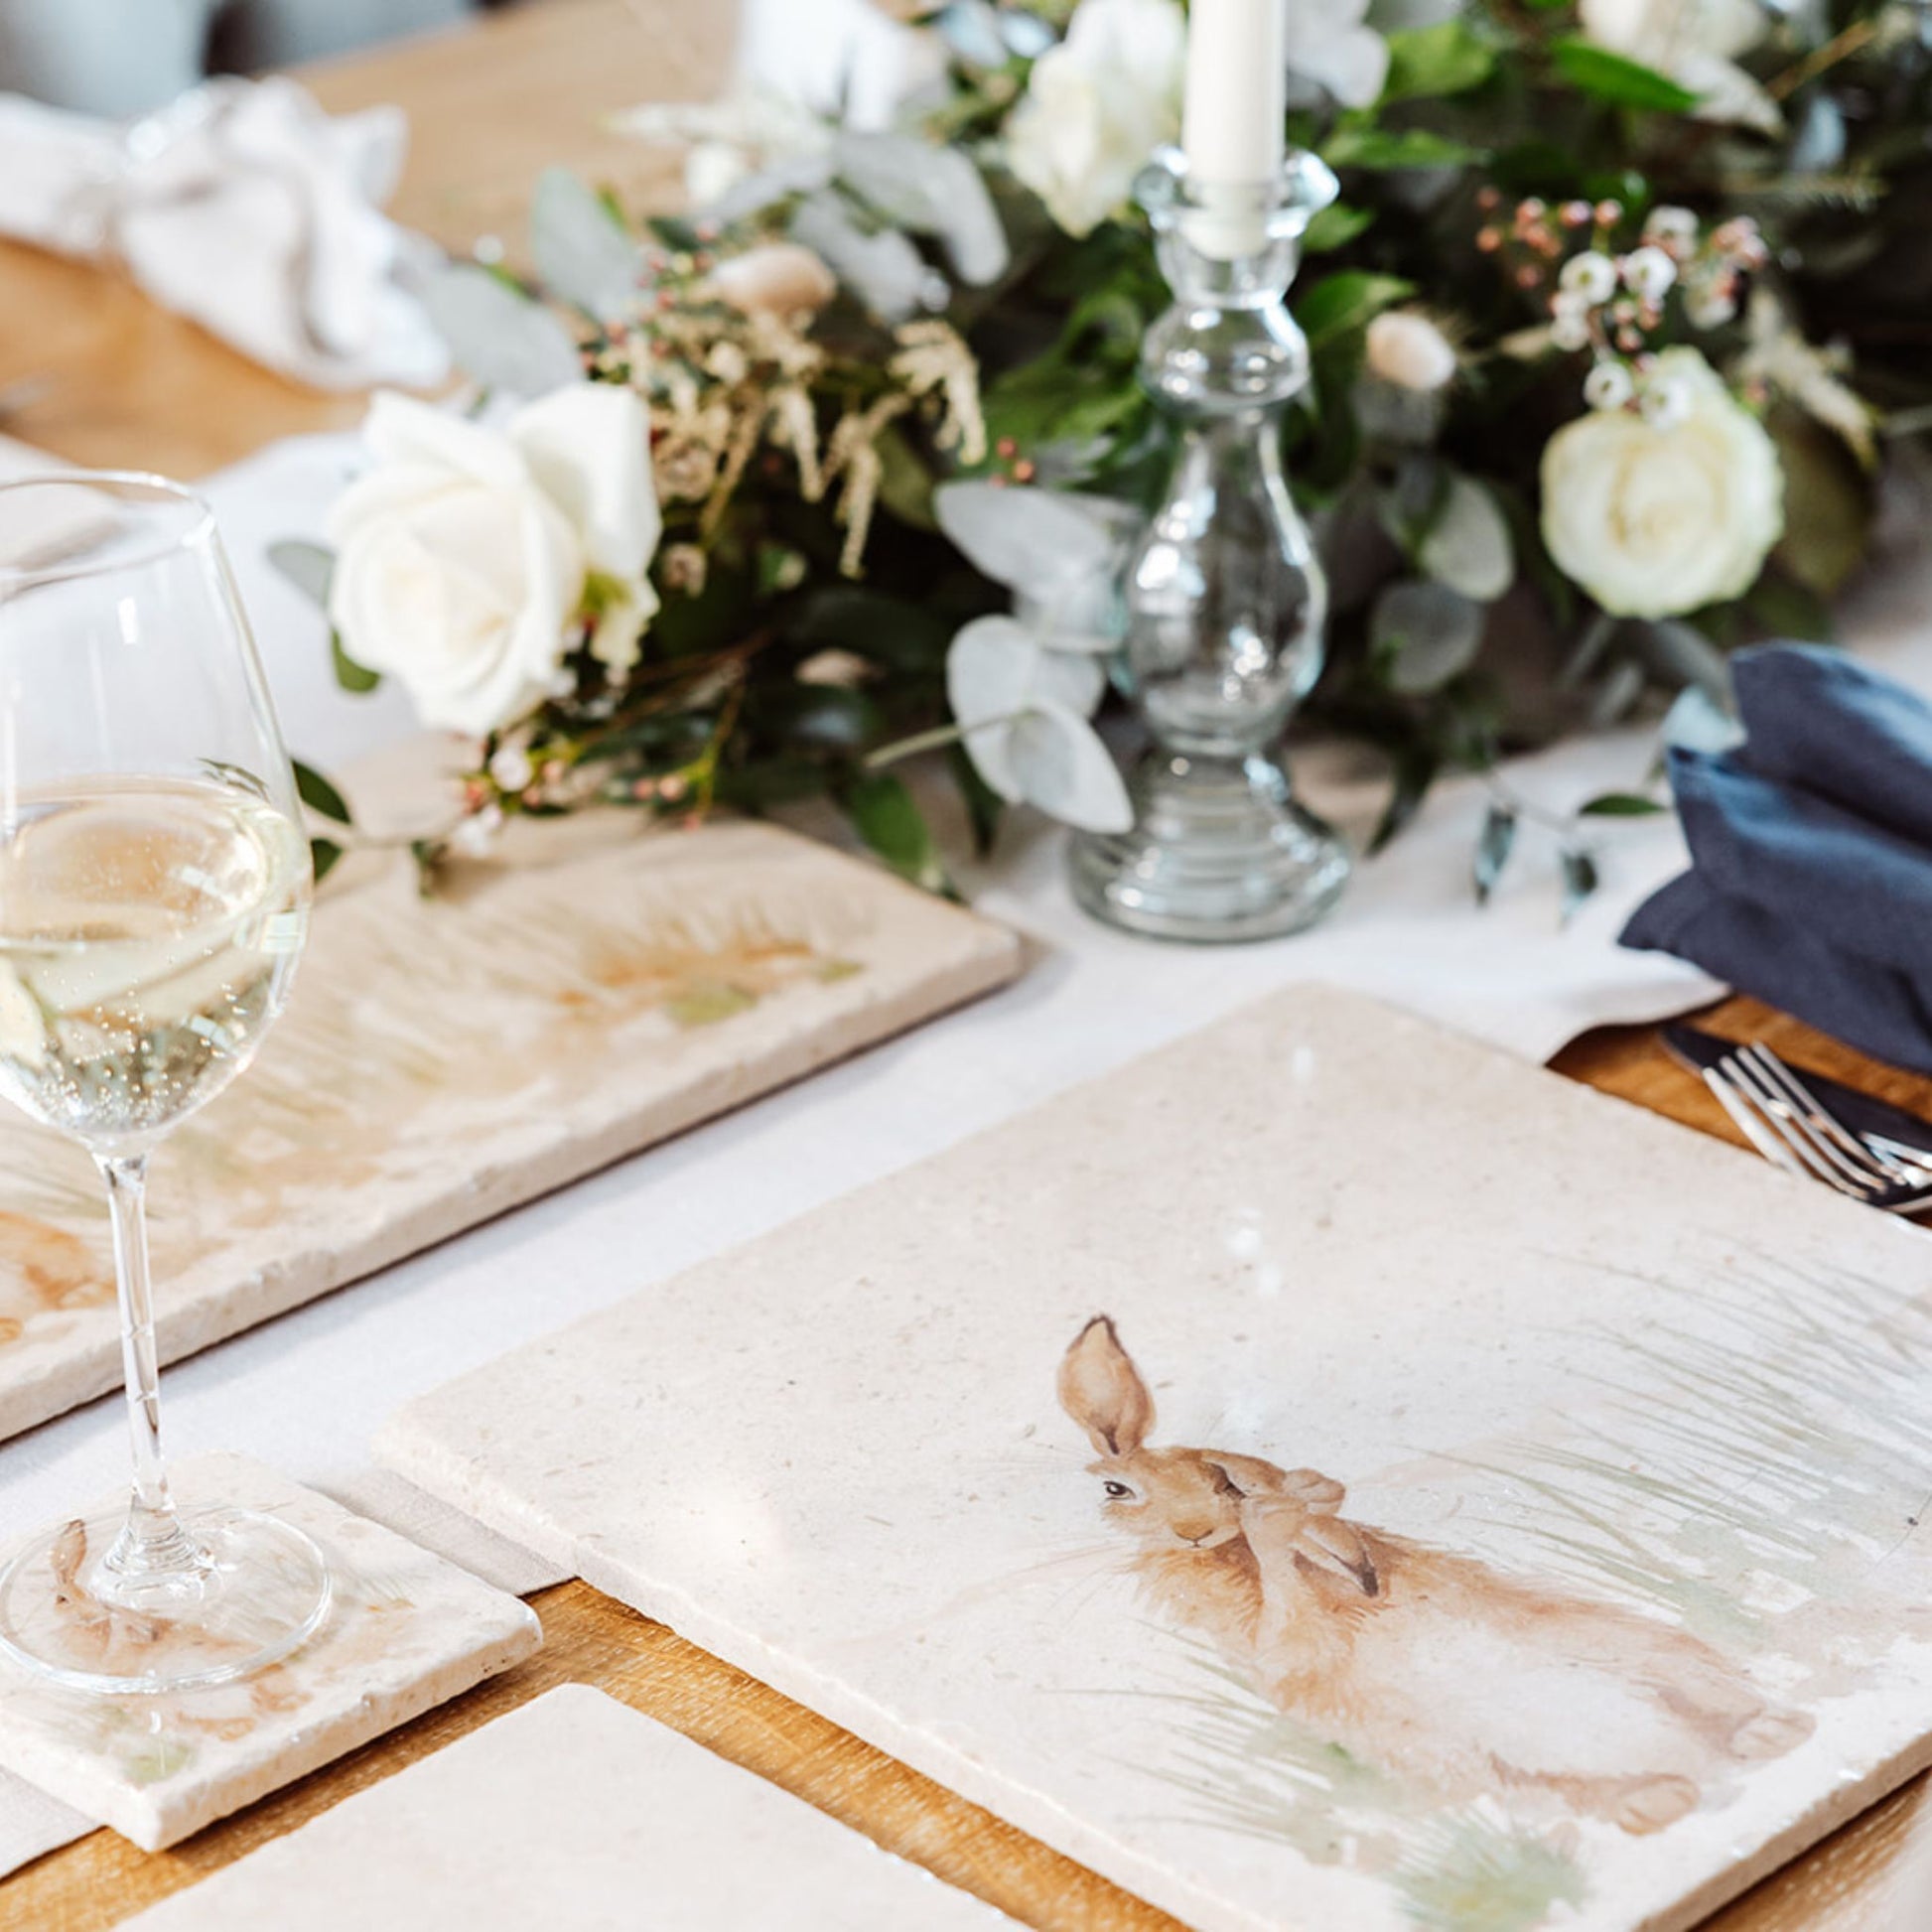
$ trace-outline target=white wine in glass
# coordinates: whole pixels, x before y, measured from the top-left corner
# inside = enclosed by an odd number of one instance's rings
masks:
[[[143,1210],[149,1158],[171,1128],[226,1087],[248,1064],[284,1004],[306,933],[312,872],[292,772],[210,512],[189,492],[154,478],[78,475],[0,485],[0,1096],[83,1146],[103,1176],[111,1214],[134,1465],[128,1510],[109,1522],[67,1521],[27,1546],[0,1573],[0,1652],[73,1687],[110,1693],[185,1689],[228,1681],[290,1654],[322,1625],[332,1596],[327,1560],[309,1537],[277,1519],[229,1507],[177,1508],[162,1451],[156,1342]]]

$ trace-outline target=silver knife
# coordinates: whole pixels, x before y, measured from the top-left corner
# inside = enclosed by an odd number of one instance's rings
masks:
[[[1932,1123],[1893,1105],[1805,1068],[1793,1069],[1822,1104],[1851,1132],[1915,1161],[1932,1162]],[[1701,1074],[1716,1068],[1722,1060],[1736,1050],[1738,1044],[1682,1022],[1666,1025],[1661,1032],[1667,1047],[1682,1064]]]

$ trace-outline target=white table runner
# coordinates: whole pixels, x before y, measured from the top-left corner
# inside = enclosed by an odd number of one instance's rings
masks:
[[[1062,883],[1058,834],[1014,823],[995,864],[966,876],[978,907],[1038,941],[1040,961],[1009,991],[224,1344],[168,1372],[166,1413],[175,1449],[241,1449],[301,1481],[340,1491],[363,1478],[372,1432],[402,1403],[459,1373],[918,1159],[1281,985],[1317,978],[1351,985],[1539,1060],[1592,1024],[1654,1019],[1699,1003],[1719,989],[1676,961],[1617,951],[1614,936],[1633,905],[1684,863],[1674,818],[1604,822],[1601,891],[1566,929],[1554,853],[1531,834],[1490,906],[1473,906],[1468,867],[1486,796],[1478,780],[1445,783],[1393,849],[1362,866],[1335,917],[1311,934],[1259,946],[1193,950],[1130,938],[1093,923],[1072,907]],[[265,562],[268,541],[315,533],[355,453],[353,439],[328,436],[278,444],[208,483],[295,752],[336,765],[414,729],[399,693],[353,698],[334,688],[321,616]],[[120,1406],[106,1399],[0,1449],[0,1536],[16,1535],[121,1476],[126,1452]],[[1877,661],[1932,685],[1932,646],[1922,616],[1932,605],[1932,556],[1880,572],[1847,610],[1847,634]],[[1650,733],[1624,732],[1571,744],[1509,767],[1515,789],[1549,810],[1642,781],[1653,747]],[[1337,751],[1298,761],[1310,799],[1359,838],[1380,804],[1381,786]],[[6,1868],[13,1808],[0,1792],[0,1868]],[[169,1185],[165,1151],[154,1186]]]

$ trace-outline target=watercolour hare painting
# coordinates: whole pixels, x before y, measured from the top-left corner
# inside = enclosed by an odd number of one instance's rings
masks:
[[[1630,1835],[1659,1831],[1698,1808],[1710,1786],[1747,1765],[1786,1754],[1812,1733],[1809,1716],[1771,1705],[1733,1665],[1698,1638],[1634,1611],[1583,1596],[1341,1516],[1344,1485],[1322,1474],[1217,1449],[1147,1445],[1155,1423],[1154,1399],[1107,1315],[1091,1319],[1068,1348],[1058,1372],[1059,1403],[1094,1445],[1109,1524],[1137,1542],[1131,1566],[1146,1597],[1170,1618],[1200,1633],[1272,1704],[1322,1737],[1454,1803],[1495,1789],[1547,1793],[1575,1814],[1606,1820]]]

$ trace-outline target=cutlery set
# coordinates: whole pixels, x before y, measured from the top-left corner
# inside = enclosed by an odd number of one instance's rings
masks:
[[[1753,1147],[1776,1166],[1820,1181],[1851,1198],[1891,1213],[1911,1216],[1932,1207],[1932,1126],[1899,1108],[1815,1074],[1801,1077],[1762,1042],[1733,1042],[1681,1023],[1665,1027],[1662,1037],[1674,1055],[1701,1078]]]

